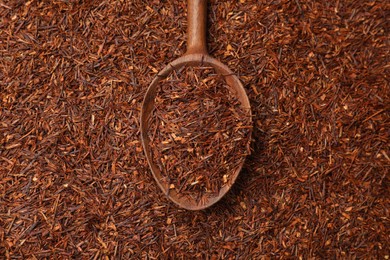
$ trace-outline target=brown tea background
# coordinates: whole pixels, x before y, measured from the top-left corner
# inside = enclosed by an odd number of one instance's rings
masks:
[[[389,19],[389,4],[385,1],[316,1],[312,0],[276,1],[210,1],[208,42],[210,54],[225,63],[238,75],[246,89],[252,106],[254,129],[252,151],[232,191],[219,203],[207,210],[195,212],[179,209],[164,196],[153,179],[141,147],[139,132],[140,107],[146,88],[159,70],[185,52],[186,14],[186,1],[35,1],[3,0],[0,4],[0,255],[8,259],[52,259],[65,258],[123,259],[198,258],[214,259],[305,258],[389,258]]]

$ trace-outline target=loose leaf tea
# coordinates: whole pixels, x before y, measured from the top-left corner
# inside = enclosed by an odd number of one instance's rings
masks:
[[[228,181],[230,176],[238,169],[249,152],[248,146],[250,127],[250,119],[247,111],[243,110],[239,101],[229,89],[224,77],[220,75],[211,67],[183,67],[174,71],[160,82],[158,91],[155,100],[155,108],[150,120],[149,136],[154,160],[170,189],[175,189],[179,194],[195,196],[199,198],[202,194],[218,192]]]
[[[390,132],[389,1],[345,1],[300,0],[260,1],[256,0],[228,1],[210,0],[208,6],[208,45],[211,54],[239,74],[250,100],[253,124],[251,151],[235,184],[223,200],[207,210],[191,211],[180,209],[163,197],[151,174],[143,151],[139,132],[141,107],[146,89],[157,72],[168,62],[182,55],[186,46],[186,1],[153,1],[149,0],[115,1],[40,1],[0,0],[0,259],[267,259],[390,259],[389,221],[390,217],[390,146]]]

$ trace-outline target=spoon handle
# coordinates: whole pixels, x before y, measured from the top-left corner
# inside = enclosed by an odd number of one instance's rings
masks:
[[[188,16],[187,49],[187,54],[207,54],[206,36],[207,16],[207,0],[188,0]]]

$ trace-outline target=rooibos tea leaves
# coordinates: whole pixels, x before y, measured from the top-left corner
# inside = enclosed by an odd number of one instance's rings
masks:
[[[159,89],[155,98],[155,108],[151,117],[149,133],[154,161],[158,166],[164,179],[169,185],[170,189],[175,189],[179,194],[199,197],[205,193],[216,193],[228,182],[230,174],[236,171],[249,152],[247,145],[251,126],[248,114],[241,108],[239,100],[231,92],[223,77],[210,67],[184,67],[175,71],[160,82]]]

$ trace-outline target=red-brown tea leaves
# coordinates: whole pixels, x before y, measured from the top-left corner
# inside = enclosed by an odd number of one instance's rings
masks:
[[[250,127],[250,120],[248,111],[244,111],[239,101],[229,89],[223,77],[217,74],[213,68],[207,67],[184,67],[174,71],[166,78],[160,81],[159,90],[155,99],[155,107],[150,124],[149,132],[154,159],[166,181],[171,188],[183,195],[190,195],[197,198],[204,193],[216,193],[239,168],[249,152],[248,146]]]
[[[139,120],[142,100],[148,85],[161,68],[185,52],[186,26],[186,2],[177,0],[167,1],[34,1],[2,0],[0,4],[0,256],[11,259],[37,258],[72,259],[147,259],[176,258],[249,259],[276,258],[329,259],[338,258],[389,259],[390,196],[389,192],[390,132],[389,3],[384,0],[351,1],[293,0],[267,1],[253,0],[231,1],[209,0],[208,43],[210,54],[229,66],[241,79],[251,102],[254,126],[253,133],[253,150],[233,188],[219,203],[206,211],[190,212],[176,207],[161,193],[152,177],[143,152],[139,135]]]

